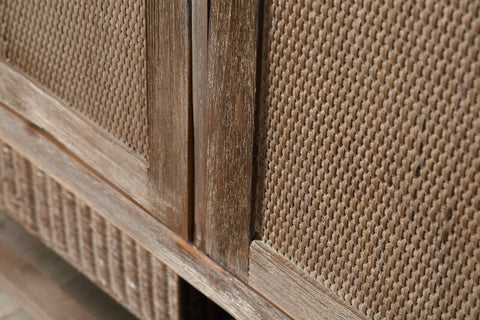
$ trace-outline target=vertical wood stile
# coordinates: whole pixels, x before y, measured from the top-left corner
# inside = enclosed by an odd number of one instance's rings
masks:
[[[189,133],[190,87],[190,28],[189,24],[190,8],[190,1],[178,0],[147,0],[146,7],[147,39],[147,99],[149,138],[149,154],[150,160],[149,179],[154,208],[153,214],[161,221],[186,239],[190,237],[191,186],[189,181],[191,173],[190,166],[191,158]]]
[[[201,11],[195,18],[195,27],[200,28],[195,31],[193,59],[195,63],[193,79],[196,79],[194,93],[195,127],[196,161],[195,183],[196,193],[196,243],[214,259],[245,280],[248,270],[248,249],[250,241],[251,201],[254,124],[256,70],[256,51],[258,20],[258,0],[236,1],[225,1],[213,0],[209,2],[208,33],[208,59],[204,60],[207,49],[202,46],[206,35],[196,33],[205,29],[205,2],[197,3]]]
[[[206,215],[207,193],[206,176],[207,161],[206,152],[208,143],[207,116],[208,90],[208,6],[209,0],[192,0],[192,95],[194,126],[194,157],[195,161],[194,176],[194,200],[195,223],[194,240],[196,245],[201,248],[205,248],[206,234]]]

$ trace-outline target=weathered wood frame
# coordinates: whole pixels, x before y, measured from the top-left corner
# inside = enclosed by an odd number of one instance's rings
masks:
[[[191,44],[190,18],[191,10],[189,1],[154,0],[146,0],[147,42],[147,104],[149,129],[150,163],[148,175],[149,179],[150,197],[153,204],[152,215],[186,239],[191,239],[192,222],[191,213],[192,202],[191,185],[192,165],[191,150],[193,143],[191,136],[191,99],[191,74],[190,70]]]
[[[188,1],[148,0],[146,4],[147,102],[149,136],[149,161],[134,153],[111,135],[84,115],[69,107],[35,81],[14,68],[4,61],[0,61],[0,102],[35,125],[44,130],[106,181],[177,233],[187,239],[191,238],[191,195],[190,191],[192,159],[190,150],[192,145],[190,125],[191,121],[190,82],[190,42],[190,5]]]
[[[241,278],[246,280],[248,271],[248,255],[251,238],[251,203],[254,126],[256,62],[259,0],[226,1],[214,0],[199,0],[193,2],[193,93],[195,156],[195,244],[215,260]]]
[[[194,112],[195,166],[194,180],[195,196],[195,244],[215,261],[257,290],[269,300],[284,310],[289,316],[300,319],[328,319],[333,317],[340,319],[366,319],[363,315],[340,299],[335,294],[262,243],[254,240],[254,230],[259,221],[254,215],[255,165],[255,129],[260,93],[260,75],[261,71],[263,0],[234,1],[199,0],[193,1],[192,38],[193,108]]]
[[[189,1],[147,0],[147,95],[150,149],[149,163],[129,151],[111,136],[79,114],[64,105],[34,82],[4,63],[0,61],[0,102],[8,107],[0,106],[0,135],[30,159],[90,201],[91,205],[186,280],[234,316],[243,319],[289,319],[286,315],[268,300],[283,308],[291,316],[317,318],[315,304],[325,305],[320,316],[328,314],[361,316],[305,275],[291,268],[275,254],[256,242],[252,244],[255,110],[258,66],[257,62],[261,9],[261,0],[222,1],[218,0],[197,0]],[[297,313],[298,306],[280,291],[271,292],[266,284],[273,280],[279,288],[292,284],[298,295],[304,294],[310,298],[303,313]],[[18,115],[32,123],[25,125]],[[261,265],[268,262],[268,266],[262,270]],[[198,249],[187,241],[193,240]]]
[[[182,237],[165,226],[143,209],[125,197],[105,182],[88,168],[78,159],[74,158],[40,129],[26,122],[0,104],[0,137],[20,154],[31,161],[62,184],[69,187],[84,199],[88,199],[88,204],[100,215],[125,233],[180,276],[235,317],[239,319],[290,319],[285,314],[241,280],[234,276],[193,246]],[[3,201],[0,191],[0,203]]]

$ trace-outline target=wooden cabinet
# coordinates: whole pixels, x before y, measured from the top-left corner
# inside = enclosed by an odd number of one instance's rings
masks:
[[[293,319],[476,318],[479,314],[479,215],[480,7],[476,2],[418,2],[246,0],[236,1],[202,0],[92,1],[6,1],[0,1],[0,172],[2,176],[0,207],[76,266],[141,318],[152,319],[181,317],[185,299],[182,278],[238,319]]]

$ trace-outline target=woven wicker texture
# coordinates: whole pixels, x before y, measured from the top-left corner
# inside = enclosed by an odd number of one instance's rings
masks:
[[[257,214],[263,219],[261,232],[262,240],[371,319],[480,319],[480,1],[310,1],[272,0],[265,3],[259,142],[259,170],[257,200]]]
[[[0,140],[0,209],[11,216],[25,228],[77,268],[141,319],[165,319],[169,317],[169,299],[167,279],[168,268],[135,241],[88,206],[86,202],[19,154],[8,145]]]
[[[39,82],[71,106],[95,122],[141,156],[147,158],[148,143],[147,137],[146,81],[145,40],[145,10],[144,1],[126,0],[91,1],[49,0],[1,0],[0,5],[0,56]]]

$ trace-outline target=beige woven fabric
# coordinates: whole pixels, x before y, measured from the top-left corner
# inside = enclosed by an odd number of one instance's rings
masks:
[[[17,222],[81,271],[139,318],[144,319],[165,319],[169,317],[169,305],[168,268],[134,240],[89,206],[86,201],[38,167],[15,151],[11,146],[0,140],[0,203],[0,211],[5,212],[14,218]]]
[[[261,233],[263,241],[369,317],[376,319],[480,319],[480,1],[310,1],[272,0],[265,4],[262,74],[262,99],[259,141],[259,188],[257,194],[257,210],[263,221]]]
[[[88,1],[52,0],[1,0],[0,5],[0,58],[7,59],[10,63],[41,83],[68,104],[88,117],[140,155],[147,158],[148,143],[147,136],[146,79],[145,43],[146,39],[144,1],[126,0]]]

